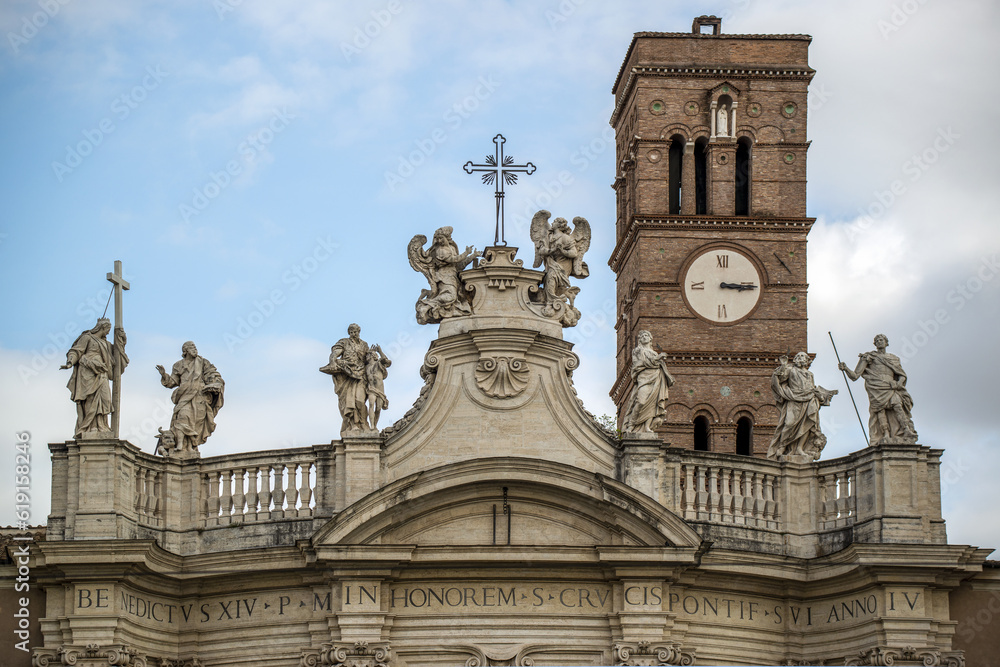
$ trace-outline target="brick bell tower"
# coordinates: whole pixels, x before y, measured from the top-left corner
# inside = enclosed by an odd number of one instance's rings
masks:
[[[719,17],[695,18],[691,33],[635,33],[613,88],[616,104],[610,122],[616,131],[617,173],[613,186],[617,196],[616,246],[609,263],[617,276],[617,380],[611,392],[621,424],[633,384],[630,376],[631,354],[639,330],[649,330],[659,351],[665,352],[677,383],[672,387],[667,418],[659,430],[667,444],[684,448],[764,456],[778,417],[769,382],[780,355],[807,349],[806,240],[814,219],[806,217],[807,87],[814,74],[806,58],[811,37],[804,35],[724,35]]]

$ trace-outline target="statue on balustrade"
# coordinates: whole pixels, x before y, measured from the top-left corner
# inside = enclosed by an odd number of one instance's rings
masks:
[[[591,229],[587,220],[581,217],[574,217],[572,229],[565,218],[556,218],[550,226],[548,220],[551,215],[550,211],[540,210],[533,216],[529,232],[536,249],[533,267],[538,268],[544,264],[545,270],[541,293],[542,315],[559,320],[564,327],[576,326],[582,313],[573,304],[581,288],[570,285],[569,277],[586,278],[589,274],[589,269],[583,258],[591,244]]]
[[[637,345],[632,352],[632,362],[631,375],[634,384],[623,423],[623,432],[650,432],[661,424],[665,415],[668,396],[668,388],[674,384],[674,379],[665,366],[666,354],[656,352],[652,346],[652,337],[649,331],[642,330],[637,335]]]
[[[826,443],[826,438],[820,430],[819,411],[821,406],[829,405],[831,399],[839,391],[825,389],[815,384],[813,375],[808,369],[811,362],[807,352],[798,352],[790,364],[787,356],[783,355],[779,358],[780,365],[772,374],[771,385],[779,411],[778,423],[767,453],[767,458],[779,460],[788,459],[801,462],[817,461]]]
[[[159,440],[162,449],[168,451],[166,443],[173,442],[173,453],[197,454],[198,449],[216,429],[215,418],[224,403],[224,381],[215,366],[199,354],[193,341],[186,341],[182,347],[182,359],[175,363],[168,375],[162,365],[157,365],[161,383],[165,387],[174,389],[171,395],[174,408],[169,430],[170,436],[166,438],[161,428]]]
[[[67,386],[77,407],[77,418],[74,432],[76,438],[91,433],[105,433],[112,438],[108,418],[113,411],[110,381],[116,364],[120,364],[123,372],[129,361],[124,351],[126,340],[125,332],[121,329],[115,330],[114,345],[106,339],[112,327],[110,320],[101,317],[92,329],[82,332],[67,353],[67,361],[59,369],[73,369]]]
[[[470,296],[467,292],[459,274],[470,263],[483,254],[469,245],[464,252],[459,253],[457,244],[451,239],[452,227],[446,226],[435,231],[431,246],[425,251],[423,247],[427,240],[424,235],[417,235],[412,238],[406,251],[412,268],[426,277],[431,288],[422,290],[415,307],[418,324],[437,323],[448,317],[467,315],[472,313]]]
[[[894,443],[916,444],[917,436],[911,416],[913,401],[905,387],[907,376],[897,356],[887,352],[888,338],[883,334],[877,334],[874,339],[875,350],[859,354],[859,363],[853,372],[842,362],[837,366],[852,381],[863,378],[869,401],[870,418],[869,423],[871,444]]]
[[[377,423],[381,410],[389,406],[385,396],[383,382],[391,362],[377,345],[371,347],[360,338],[361,327],[355,323],[348,326],[348,337],[340,340],[332,347],[328,364],[318,370],[332,376],[342,422],[341,433],[377,430]]]

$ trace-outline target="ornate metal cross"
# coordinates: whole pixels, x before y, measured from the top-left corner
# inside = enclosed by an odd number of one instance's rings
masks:
[[[506,140],[500,133],[492,139],[496,147],[494,155],[487,155],[485,159],[486,164],[475,164],[471,161],[467,162],[463,168],[469,174],[476,172],[484,172],[482,178],[483,184],[495,184],[496,212],[496,222],[495,245],[506,245],[504,233],[504,184],[512,185],[517,182],[517,173],[522,172],[530,176],[537,168],[530,162],[517,166],[511,156],[504,156],[503,147]]]
[[[120,403],[121,391],[122,357],[123,351],[120,344],[118,331],[123,329],[123,315],[122,290],[130,290],[130,283],[125,281],[122,275],[122,263],[119,259],[114,261],[114,273],[107,272],[107,280],[113,284],[113,291],[115,299],[115,330],[113,352],[116,356],[113,367],[112,386],[112,406],[111,429],[116,439],[120,437]]]

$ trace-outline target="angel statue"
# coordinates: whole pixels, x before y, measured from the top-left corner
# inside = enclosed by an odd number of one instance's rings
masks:
[[[587,220],[582,217],[575,217],[573,230],[565,218],[556,218],[550,226],[548,222],[551,212],[542,209],[533,216],[530,228],[530,237],[535,244],[536,252],[533,267],[537,268],[544,263],[545,271],[542,294],[542,314],[560,321],[564,327],[576,326],[581,314],[573,305],[580,288],[571,285],[568,277],[586,278],[590,272],[583,258],[591,243],[591,229]]]
[[[457,244],[451,239],[452,227],[446,226],[435,231],[431,246],[425,251],[423,247],[427,240],[424,235],[415,235],[406,249],[411,267],[425,276],[431,286],[431,290],[423,289],[416,304],[416,318],[419,324],[438,323],[449,317],[472,314],[471,299],[464,289],[459,272],[482,254],[469,245],[464,252],[459,253]]]

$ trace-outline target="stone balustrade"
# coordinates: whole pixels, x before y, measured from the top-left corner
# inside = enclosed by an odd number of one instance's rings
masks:
[[[230,549],[235,535],[241,548],[272,544],[275,536],[288,545],[309,537],[333,516],[385,483],[380,477],[381,439],[372,435],[316,446],[181,460],[150,455],[121,440],[82,440],[53,444],[53,506],[49,521],[49,539],[150,538],[178,554]],[[649,436],[625,439],[621,444],[619,479],[660,502],[718,547],[747,548],[789,556],[812,557],[834,552],[853,542],[888,542],[945,543],[938,477],[940,451],[917,445],[884,445],[871,447],[841,458],[810,463],[781,462],[742,456],[674,449]]]
[[[201,467],[200,506],[200,522],[204,527],[247,522],[263,522],[292,518],[306,518],[314,516],[317,468],[316,451],[309,450],[282,451],[279,462],[275,463],[273,456],[262,456],[258,453],[240,457],[235,462],[231,456],[204,460]]]

